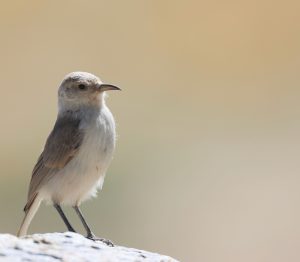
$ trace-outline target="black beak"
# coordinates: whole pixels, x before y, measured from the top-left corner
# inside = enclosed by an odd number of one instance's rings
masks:
[[[110,84],[101,84],[99,87],[100,91],[117,90],[120,91],[122,90],[118,87]]]

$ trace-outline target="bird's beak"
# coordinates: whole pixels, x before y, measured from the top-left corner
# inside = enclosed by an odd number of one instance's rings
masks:
[[[114,90],[118,90],[120,91],[122,90],[118,87],[110,84],[102,84],[99,86],[99,90],[102,91]]]

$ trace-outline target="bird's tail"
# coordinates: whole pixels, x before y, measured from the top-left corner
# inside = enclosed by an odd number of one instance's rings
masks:
[[[24,218],[17,234],[18,237],[26,235],[27,233],[28,228],[30,224],[40,205],[42,200],[38,195],[37,193],[34,198],[26,204],[25,209],[24,207],[25,214]]]

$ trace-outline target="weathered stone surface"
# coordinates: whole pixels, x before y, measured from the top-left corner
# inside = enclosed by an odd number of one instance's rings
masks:
[[[110,247],[99,241],[95,242],[86,238],[79,234],[68,232],[64,233],[58,233],[36,234],[20,238],[7,234],[0,234],[0,261],[49,261],[70,261],[74,262],[89,261],[114,262],[123,261],[146,262],[151,261],[156,262],[176,262],[176,260],[170,257],[158,254],[136,249],[119,246]]]

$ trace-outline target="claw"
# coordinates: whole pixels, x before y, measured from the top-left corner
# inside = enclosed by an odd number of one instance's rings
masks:
[[[100,241],[104,243],[105,244],[110,247],[114,247],[114,246],[113,242],[107,239],[101,238],[96,237],[95,235],[90,235],[92,236],[87,236],[88,239],[95,241]]]

